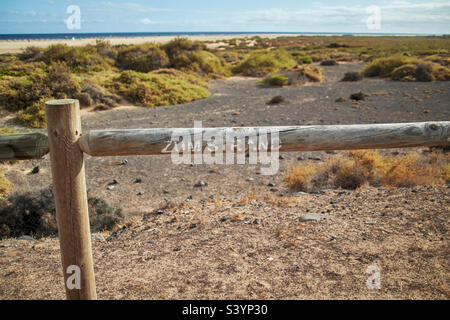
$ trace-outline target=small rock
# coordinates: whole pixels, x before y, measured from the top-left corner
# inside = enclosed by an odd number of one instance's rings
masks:
[[[111,185],[106,188],[106,189],[110,191],[111,191],[115,188],[113,187],[115,186]]]
[[[185,182],[187,180],[184,178],[179,179],[183,182]]]
[[[366,221],[365,224],[370,225],[375,225],[376,223],[376,221],[370,220],[371,221]]]
[[[299,161],[303,161],[306,159],[304,157],[300,156],[296,159]]]
[[[305,214],[304,214],[298,219],[302,222],[313,221],[319,221],[322,219],[334,219],[334,216],[327,215],[323,214],[307,213]]]
[[[323,160],[319,157],[309,157],[310,160],[316,161],[320,161]]]
[[[283,155],[279,155],[279,159],[282,160],[286,159],[285,158]]]
[[[95,240],[104,241],[105,239],[101,234],[97,233],[92,233],[91,235],[91,239]]]
[[[141,196],[145,193],[141,192],[138,192],[137,195],[139,196]]]
[[[207,183],[201,180],[199,182],[194,185],[194,187],[202,187],[207,186]]]
[[[258,225],[260,225],[260,221],[257,219],[256,218],[253,222],[253,224]]]
[[[136,183],[142,183],[142,179],[140,178],[135,178],[137,179],[133,182]]]
[[[276,184],[271,182],[271,183],[268,184],[269,187],[275,187],[276,185]]]
[[[118,181],[114,179],[112,182],[108,183],[108,186],[110,186],[118,184]]]
[[[250,177],[251,178],[249,178],[245,181],[252,182],[254,181],[254,179]]]
[[[18,240],[33,241],[38,241],[32,237],[27,235],[22,235],[24,236],[20,236],[20,237],[16,239]]]
[[[192,200],[193,198],[192,194],[191,196],[190,194],[187,198],[188,200]]]
[[[365,100],[366,95],[361,91],[360,92],[351,94],[350,97],[351,100],[360,101]]]
[[[299,191],[301,192],[298,192],[294,193],[294,196],[298,197],[299,196],[308,194],[305,192]]]
[[[163,190],[164,195],[165,194],[169,194],[170,192],[167,190]]]
[[[127,159],[123,159],[121,163],[121,165],[127,165],[128,164],[128,160]]]
[[[215,199],[214,195],[210,195],[209,198],[209,199],[214,200]]]
[[[40,169],[40,168],[41,167],[37,166],[33,168],[31,172],[31,174],[35,174],[39,173]]]
[[[224,222],[227,221],[227,217],[222,217],[220,220],[220,222]]]

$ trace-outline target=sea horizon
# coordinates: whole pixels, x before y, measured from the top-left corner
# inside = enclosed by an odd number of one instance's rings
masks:
[[[269,35],[278,34],[283,35],[287,34],[298,35],[324,35],[347,36],[431,36],[446,36],[449,34],[427,33],[376,33],[372,32],[368,33],[356,32],[353,33],[349,32],[279,32],[261,31],[257,32],[239,31],[188,31],[184,32],[97,32],[75,33],[28,33],[6,34],[0,34],[0,40],[32,40],[71,39],[107,38],[118,38],[141,37],[174,36],[191,36],[214,35]]]

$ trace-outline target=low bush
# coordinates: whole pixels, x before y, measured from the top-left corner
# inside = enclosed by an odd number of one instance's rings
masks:
[[[132,71],[124,71],[118,77],[114,78],[112,82],[109,86],[116,93],[123,96],[132,102],[144,106],[154,106],[171,105],[189,102],[194,100],[206,98],[210,96],[209,91],[204,87],[197,84],[191,80],[196,76],[187,74],[180,72],[174,72],[177,76],[171,74],[168,72],[164,73],[151,73],[145,74]],[[202,83],[202,80],[198,78],[197,83]]]
[[[54,202],[54,196],[51,187],[39,190],[22,193],[15,193],[10,195],[6,203],[3,203],[0,209],[0,238],[13,237],[18,237],[24,235],[29,235],[37,238],[56,235],[57,231],[56,212]],[[92,233],[105,230],[112,230],[116,225],[124,222],[126,215],[121,209],[112,207],[103,199],[90,197],[88,200],[88,208]]]
[[[325,66],[334,66],[339,64],[334,60],[325,60],[323,61],[322,61],[320,65]]]
[[[285,98],[283,96],[279,95],[272,97],[271,100],[266,104],[271,105],[279,104],[285,101]]]
[[[285,76],[280,74],[276,74],[269,77],[269,85],[272,86],[276,86],[281,87],[289,84],[289,79]]]
[[[309,64],[313,63],[313,61],[311,57],[309,56],[300,56],[296,58],[299,63],[305,64]]]
[[[358,81],[362,80],[363,77],[362,76],[359,72],[346,72],[344,76],[341,81],[345,81],[343,82],[350,81]]]
[[[276,85],[271,83],[273,82],[277,85],[303,85],[309,82],[319,82],[323,81],[322,70],[320,67],[314,66],[297,66],[296,68],[284,70],[273,75],[270,75],[265,78],[264,82],[266,85]]]
[[[45,102],[53,98],[42,98],[35,102],[27,108],[18,112],[17,117],[18,122],[30,127],[37,128],[46,128],[46,121]]]
[[[252,53],[240,64],[233,69],[234,74],[242,74],[246,76],[260,77],[272,72],[276,72],[281,70],[285,68],[293,68],[297,63],[289,53],[283,50],[275,50],[271,51],[265,50],[259,50]]]
[[[169,66],[172,68],[188,72],[195,72],[202,76],[209,78],[222,78],[230,74],[229,68],[227,66],[225,60],[206,50],[206,46],[200,42],[196,42],[183,38],[177,38],[162,46],[162,48],[166,53],[170,61]]]
[[[52,63],[64,63],[69,67],[72,72],[97,72],[107,70],[111,68],[112,60],[107,58],[103,58],[97,51],[96,46],[73,47],[63,44],[56,44],[50,46],[43,51],[42,55],[39,59],[49,65]]]
[[[393,56],[395,57],[382,58],[376,59],[364,68],[362,69],[361,74],[367,77],[373,77],[377,76],[384,77],[389,77],[393,80],[402,81],[446,81],[450,80],[450,69],[437,63],[404,56]]]
[[[123,70],[132,70],[140,72],[146,73],[150,71],[162,68],[167,68],[169,65],[169,59],[166,53],[158,46],[151,44],[142,44],[144,45],[125,46],[119,50],[116,61],[116,66]]]
[[[2,171],[0,171],[0,203],[7,197],[13,186],[11,182],[4,176],[4,172]]]
[[[292,189],[309,192],[330,187],[348,189],[356,189],[368,185],[380,185],[396,187],[410,187],[418,185],[432,185],[445,183],[450,179],[449,166],[449,156],[442,153],[434,152],[421,158],[417,153],[409,153],[398,157],[382,156],[376,151],[370,150],[355,150],[347,153],[346,157],[338,156],[330,156],[326,163],[309,163],[291,168],[284,176],[285,183]]]

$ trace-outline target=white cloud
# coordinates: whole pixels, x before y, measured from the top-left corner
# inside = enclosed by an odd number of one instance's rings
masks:
[[[138,21],[141,23],[144,24],[153,24],[157,23],[153,21],[148,18],[144,18]]]

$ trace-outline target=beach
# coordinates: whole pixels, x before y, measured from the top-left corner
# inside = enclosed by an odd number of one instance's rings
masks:
[[[72,46],[84,46],[90,44],[94,45],[99,38],[85,38],[81,39],[53,39],[31,40],[0,40],[0,54],[11,53],[18,53],[27,47],[32,46],[43,48],[47,47],[53,44],[66,44]],[[302,34],[247,34],[199,35],[182,36],[183,38],[187,38],[194,41],[209,41],[228,40],[236,38],[239,39],[251,38],[257,36],[264,38],[274,38],[288,36],[296,37]],[[113,45],[123,45],[140,44],[148,42],[161,43],[166,43],[178,36],[172,35],[174,36],[160,36],[138,37],[118,37],[104,38]]]

